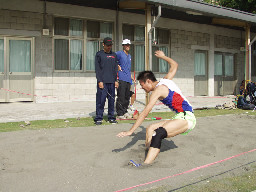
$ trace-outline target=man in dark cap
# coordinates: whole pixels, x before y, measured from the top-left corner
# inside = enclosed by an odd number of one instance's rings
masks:
[[[112,47],[113,43],[112,44],[112,39],[108,37],[106,37],[103,41],[103,50],[100,51],[96,53],[95,60],[95,69],[97,81],[96,105],[96,116],[94,120],[94,121],[96,125],[100,125],[102,124],[104,108],[105,104],[106,98],[108,98],[108,121],[113,124],[117,124],[114,114],[115,92],[115,86],[117,89],[118,85],[117,78],[118,65],[116,53],[111,51]]]

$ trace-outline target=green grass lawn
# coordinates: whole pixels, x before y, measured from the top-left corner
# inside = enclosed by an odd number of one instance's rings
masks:
[[[34,129],[48,129],[57,128],[78,127],[85,127],[94,126],[94,122],[92,117],[87,117],[89,118],[78,118],[80,119],[72,118],[65,119],[49,120],[42,120],[32,121],[31,120],[30,125],[26,125],[25,122],[16,122],[0,123],[0,132],[4,132],[17,131],[29,129],[33,130]],[[218,115],[237,114],[241,114],[256,115],[256,111],[252,113],[252,110],[246,110],[236,109],[232,110],[224,109],[205,109],[201,110],[195,110],[195,116],[198,117],[214,116]],[[148,118],[159,117],[163,119],[169,119],[173,117],[174,113],[172,112],[153,112],[148,115]],[[118,123],[131,123],[136,122],[133,120],[120,120],[122,121],[118,121]],[[104,120],[102,125],[106,125],[110,124],[107,121],[107,117],[104,117]],[[147,120],[145,121],[149,121],[151,120]],[[153,120],[151,121],[155,121],[157,120]]]

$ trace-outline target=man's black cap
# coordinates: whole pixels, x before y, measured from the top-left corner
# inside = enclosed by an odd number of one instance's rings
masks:
[[[106,37],[105,39],[104,37],[103,43],[108,46],[111,45],[113,45],[112,40],[110,37]]]

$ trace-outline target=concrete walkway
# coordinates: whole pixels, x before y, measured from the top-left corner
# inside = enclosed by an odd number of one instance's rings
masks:
[[[4,103],[0,103],[0,122],[16,122],[30,120],[28,121],[35,120],[44,120],[61,119],[83,117],[91,117],[95,115],[95,101],[89,102],[77,102],[55,103],[36,103],[26,102]],[[215,107],[217,105],[222,105],[229,102],[234,101],[235,96],[229,96],[219,97],[217,96],[213,97],[199,96],[194,97],[187,97],[194,109],[206,107],[209,108]],[[154,106],[153,111],[157,112],[167,111],[171,111],[165,106],[159,102]],[[136,101],[135,107],[138,111],[142,111],[145,105],[145,101]],[[107,112],[107,107],[104,111]]]

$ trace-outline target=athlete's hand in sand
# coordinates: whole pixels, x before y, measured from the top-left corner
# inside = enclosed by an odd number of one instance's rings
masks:
[[[123,137],[132,135],[132,132],[128,131],[124,132],[119,132],[121,133],[117,134],[117,137]]]
[[[161,58],[165,56],[164,52],[159,50],[155,51],[155,56],[159,58]]]

